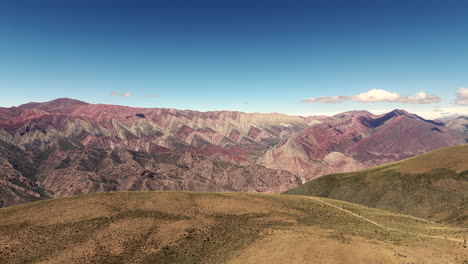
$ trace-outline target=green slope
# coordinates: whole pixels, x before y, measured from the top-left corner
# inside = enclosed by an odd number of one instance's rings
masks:
[[[429,219],[434,221],[468,227],[468,208],[467,204],[468,192],[468,144],[440,149],[408,159],[357,172],[327,175],[311,181],[285,192],[285,194],[298,195],[310,195],[341,200],[372,207]]]
[[[326,259],[328,263],[404,263],[416,261],[443,263],[450,263],[465,258],[467,229],[451,228],[425,220],[335,200],[311,197],[261,194],[229,193],[145,192],[125,192],[92,194],[36,202],[13,207],[0,209],[0,263],[251,263],[284,263],[285,259],[290,263],[313,263],[318,259]],[[433,251],[437,251],[437,256],[431,256]]]

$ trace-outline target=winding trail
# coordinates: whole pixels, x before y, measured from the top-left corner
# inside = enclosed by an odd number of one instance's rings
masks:
[[[456,242],[464,242],[464,240],[462,239],[453,238],[440,236],[427,235],[423,234],[414,233],[397,229],[385,226],[381,224],[348,210],[340,207],[331,203],[327,202],[316,197],[306,196],[309,198],[317,202],[333,207],[337,209],[353,216],[357,218],[359,218],[372,224],[381,228],[388,230],[402,233],[416,236],[420,236],[430,238],[434,238],[448,240]]]

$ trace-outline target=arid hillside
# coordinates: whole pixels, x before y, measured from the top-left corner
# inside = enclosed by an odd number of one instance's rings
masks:
[[[466,247],[467,228],[452,228],[425,220],[330,199],[284,195],[229,193],[149,192],[117,192],[83,195],[36,202],[0,209],[0,263],[257,263],[461,263],[468,258]]]
[[[310,195],[337,199],[367,206],[391,211],[425,218],[439,222],[468,227],[468,205],[467,201],[468,179],[468,144],[444,148],[401,161],[383,165],[363,171],[348,173],[327,175],[306,183],[286,192],[286,194],[301,195]]]

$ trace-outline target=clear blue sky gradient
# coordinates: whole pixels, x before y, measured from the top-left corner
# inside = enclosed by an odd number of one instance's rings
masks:
[[[148,107],[164,107],[200,110],[236,110],[250,112],[277,112],[297,114],[343,111],[353,109],[370,109],[452,107],[456,88],[468,86],[468,1],[439,0],[369,1],[293,1],[218,0],[214,1],[124,1],[2,0],[0,6],[0,106],[10,106],[32,101],[45,101],[61,97],[69,97],[89,102]],[[384,89],[406,95],[413,95],[420,91],[441,96],[443,102],[430,105],[408,105],[392,103],[375,103],[305,104],[300,101],[310,97],[359,94],[373,88]],[[132,93],[132,97],[108,96],[111,91]],[[147,95],[161,95],[158,99]]]

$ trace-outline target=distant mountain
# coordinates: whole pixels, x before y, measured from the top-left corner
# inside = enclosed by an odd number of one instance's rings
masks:
[[[446,126],[453,130],[457,131],[465,135],[468,140],[468,117],[464,116],[461,116],[446,122]]]
[[[435,221],[453,224],[468,227],[468,205],[467,201],[468,179],[468,144],[441,149],[404,160],[380,166],[367,170],[349,173],[327,175],[306,183],[286,192],[286,194],[301,195],[311,195],[342,200],[367,206],[425,218]]]
[[[464,135],[437,122],[429,121],[403,111],[394,111],[385,115],[377,116],[365,111],[353,111],[330,117],[305,117],[276,114],[245,113],[232,111],[217,111],[203,112],[162,108],[139,108],[114,105],[90,104],[77,100],[62,98],[50,102],[25,104],[18,107],[0,108],[0,206],[7,206],[47,198],[102,191],[153,190],[226,191],[281,192],[293,187],[306,180],[328,173],[358,170],[378,164],[401,159],[441,147],[463,143],[465,139]]]
[[[393,161],[400,160],[440,148],[465,143],[466,136],[464,134],[446,127],[444,123],[428,120],[402,110],[395,110],[386,114],[380,115],[374,115],[365,111],[353,111],[318,120],[313,124],[309,119],[310,127],[285,139],[267,151],[264,156],[259,159],[259,163],[270,168],[281,168],[297,173],[306,181],[322,175],[333,173],[354,171]]]
[[[436,119],[439,121],[446,123],[454,119],[456,119],[460,117],[463,117],[463,115],[459,114],[452,114],[445,116],[444,116]]]

